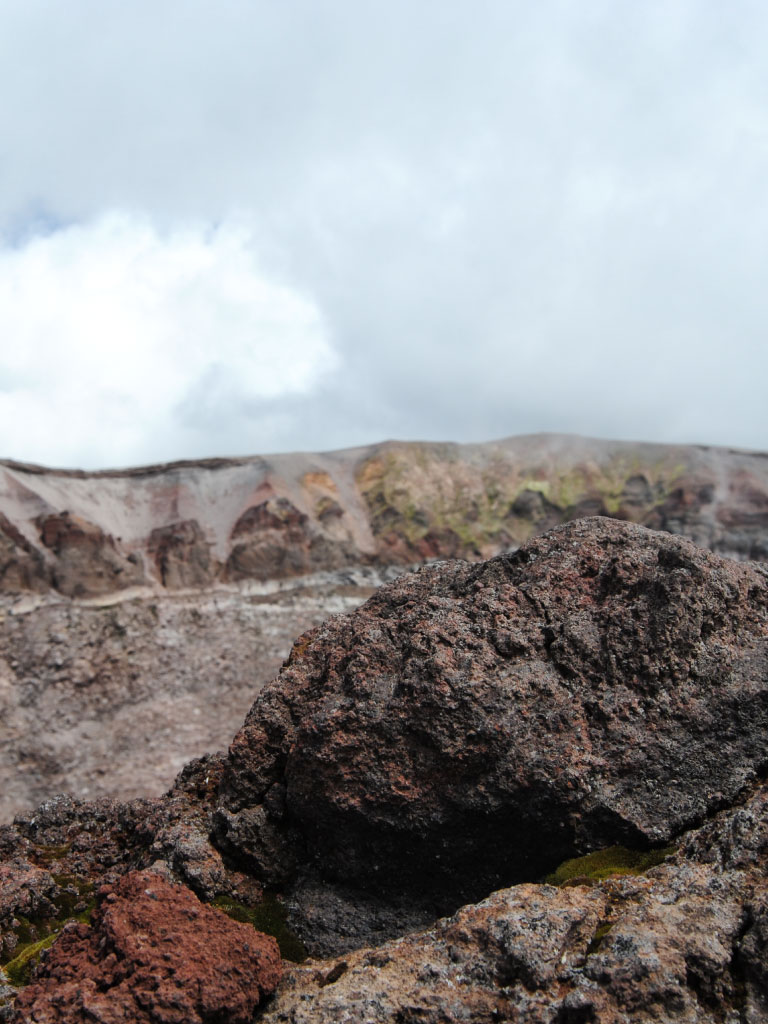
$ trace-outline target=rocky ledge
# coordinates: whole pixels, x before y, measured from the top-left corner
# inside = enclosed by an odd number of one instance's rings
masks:
[[[730,562],[669,535],[601,518],[565,525],[485,564],[441,563],[398,578],[353,613],[333,619],[300,638],[275,681],[260,694],[228,752],[191,763],[163,799],[85,804],[61,797],[0,830],[0,935],[8,979],[6,1016],[15,1021],[256,1020],[283,1022],[516,1020],[556,1024],[663,1021],[768,1022],[768,573],[762,566]],[[279,984],[274,949],[249,932],[230,933],[225,914],[277,935],[284,959],[291,959]],[[230,942],[244,944],[230,988],[213,981]],[[145,917],[157,904],[162,928]]]

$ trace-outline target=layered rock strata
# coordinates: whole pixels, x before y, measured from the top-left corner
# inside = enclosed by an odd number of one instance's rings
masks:
[[[0,462],[0,592],[53,589],[69,596],[93,596],[141,587],[172,591],[225,583],[282,578],[355,564],[411,564],[437,558],[483,559],[518,545],[558,524],[585,516],[605,515],[684,535],[706,548],[741,559],[768,560],[768,458],[766,454],[705,447],[640,444],[536,434],[480,445],[393,442],[332,453],[204,460],[126,470],[87,473]]]

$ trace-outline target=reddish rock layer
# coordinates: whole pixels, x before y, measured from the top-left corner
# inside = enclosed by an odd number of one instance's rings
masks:
[[[187,588],[199,588],[207,586],[215,579],[219,567],[210,556],[210,544],[206,541],[204,532],[196,520],[185,520],[154,529],[149,536],[148,550],[153,559],[159,578],[163,586],[170,589]]]
[[[38,1024],[75,1024],[96,1021],[109,1024],[215,1024],[225,1020],[230,1024],[249,1024],[256,1006],[275,989],[282,972],[277,942],[227,918],[223,913],[200,904],[187,888],[171,884],[152,871],[128,873],[116,886],[103,889],[91,925],[75,924],[67,926],[38,969],[33,983],[23,989],[16,1002],[16,1020]]]
[[[57,557],[52,573],[53,584],[58,591],[70,597],[79,597],[110,593],[145,581],[140,561],[135,554],[126,554],[119,549],[113,537],[104,533],[100,527],[66,511],[60,514],[38,518],[37,522],[42,543]]]
[[[4,514],[0,513],[0,593],[9,593],[29,591],[43,592],[50,588],[42,555],[26,539]]]
[[[329,529],[322,529],[285,497],[268,499],[247,509],[236,522],[231,533],[232,545],[223,576],[229,582],[250,579],[263,580],[308,574],[313,571],[352,564],[361,557],[352,545],[333,537]],[[321,522],[336,518],[326,507],[319,516]]]

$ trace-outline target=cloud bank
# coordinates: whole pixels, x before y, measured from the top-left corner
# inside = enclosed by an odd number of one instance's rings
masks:
[[[272,450],[331,448],[393,437],[474,440],[542,429],[641,439],[768,447],[762,382],[768,374],[768,320],[762,277],[768,258],[768,7],[753,0],[732,3],[485,0],[441,3],[232,0],[169,0],[110,6],[93,0],[8,0],[0,12],[0,87],[11,100],[0,108],[0,429],[2,455],[90,465]],[[88,301],[85,279],[112,266],[114,289]],[[142,292],[134,256],[144,233],[153,284]],[[43,314],[79,294],[78,312],[58,312],[61,329]],[[185,287],[185,259],[200,259],[194,287]]]
[[[315,304],[295,291],[265,277],[253,255],[252,241],[244,228],[225,224],[211,231],[197,227],[161,234],[144,218],[113,213],[87,224],[71,226],[0,252],[0,335],[5,341],[0,352],[0,421],[16,425],[11,452],[15,458],[36,458],[43,451],[54,464],[122,465],[136,460],[173,459],[180,452],[213,453],[229,439],[231,408],[238,407],[244,446],[259,444],[274,418],[274,406],[284,397],[305,395],[338,361],[321,314]]]

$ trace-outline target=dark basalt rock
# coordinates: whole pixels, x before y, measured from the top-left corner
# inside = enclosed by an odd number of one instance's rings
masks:
[[[452,563],[430,566],[384,587],[362,608],[313,630],[298,641],[276,681],[260,695],[230,749],[216,829],[221,849],[261,877],[284,884],[295,863],[312,864],[325,876],[373,892],[433,894],[446,905],[477,898],[500,885],[538,877],[567,857],[617,843],[637,848],[663,844],[734,799],[768,764],[768,575],[762,567],[728,562],[684,540],[618,521],[597,518],[577,521],[483,564]]]

